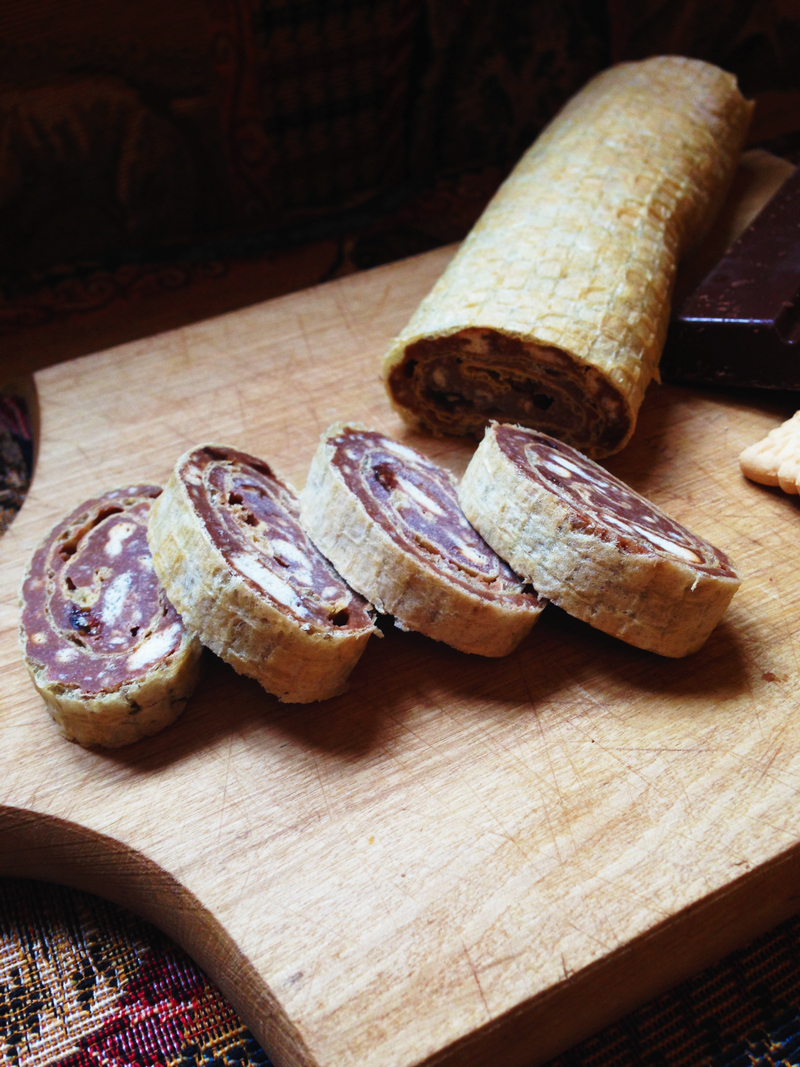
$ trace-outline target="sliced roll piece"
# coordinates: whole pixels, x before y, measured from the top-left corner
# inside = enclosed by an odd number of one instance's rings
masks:
[[[185,706],[197,681],[201,644],[185,628],[155,574],[147,539],[147,522],[151,507],[162,491],[159,486],[139,485],[114,489],[79,506],[52,529],[33,554],[23,579],[20,597],[20,647],[34,683],[63,735],[87,747],[120,747],[157,732],[175,720]]]
[[[400,628],[417,631],[462,651],[494,657],[510,654],[532,627],[545,605],[471,527],[458,505],[456,482],[448,472],[407,446],[357,424],[335,424],[322,437],[301,496],[301,518],[313,541],[339,572],[382,613],[391,614]]]
[[[525,424],[547,432],[595,457],[621,450],[632,434],[646,387],[655,376],[665,339],[677,262],[710,225],[733,178],[753,106],[741,96],[733,76],[706,62],[673,55],[617,65],[593,78],[550,123],[503,184],[443,274],[385,355],[382,372],[393,405],[408,423],[442,433],[479,435],[489,420]]]
[[[490,545],[520,574],[534,584],[539,593],[582,621],[631,644],[673,658],[699,650],[725,611],[742,579],[726,553],[694,534],[577,450],[548,436],[526,428],[494,423],[488,428],[463,477],[458,495],[464,512]]]
[[[260,459],[229,447],[210,444],[196,447],[181,456],[150,517],[149,536],[156,572],[188,626],[202,642],[240,673],[252,677],[281,701],[303,703],[329,698],[344,691],[347,678],[375,629],[369,605],[347,586],[311,542],[300,525],[297,494]]]

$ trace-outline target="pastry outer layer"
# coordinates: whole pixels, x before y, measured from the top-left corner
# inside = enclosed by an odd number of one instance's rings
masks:
[[[524,581],[512,573],[470,526],[458,507],[456,483],[449,473],[412,449],[361,425],[337,423],[322,435],[301,498],[301,519],[316,545],[355,590],[362,594],[382,613],[392,614],[400,628],[417,631],[467,653],[496,657],[508,655],[530,631],[545,605],[534,593],[524,591]],[[479,580],[471,582],[441,542],[431,544],[432,531],[412,541],[413,532],[401,522],[382,521],[385,513],[373,514],[350,485],[336,461],[338,447],[348,450],[347,434],[361,436],[374,451],[373,456],[385,453],[379,475],[394,482],[399,474],[400,483],[391,489],[386,507],[417,503],[427,494],[442,512],[440,523],[449,515],[467,528],[458,534],[468,541],[467,550],[485,554],[491,568],[496,566],[497,578],[492,586]],[[413,465],[418,472],[417,484],[405,492],[402,484]]]
[[[732,180],[752,112],[731,75],[706,62],[674,55],[617,65],[595,77],[554,118],[501,187],[445,271],[383,358],[383,377],[394,406],[408,423],[441,433],[478,434],[491,418],[533,426],[571,443],[591,456],[618,452],[630,439],[647,385],[654,378],[665,339],[677,262],[712,222]]]
[[[742,579],[725,553],[691,532],[570,446],[527,428],[492,424],[469,464],[458,492],[464,513],[492,547],[542,595],[572,615],[625,642],[672,658],[688,655],[701,647],[724,613]],[[609,502],[607,507],[593,506],[591,499],[578,503],[559,488],[559,467],[567,472],[561,481],[579,485],[584,477],[589,483],[585,496],[591,497],[593,485]],[[626,514],[632,509],[640,516],[635,530]],[[515,438],[513,449],[503,444],[508,440]],[[544,463],[546,470],[541,478],[537,471]],[[644,536],[646,525],[655,537]],[[614,500],[624,501],[615,509]]]
[[[296,495],[291,486],[277,478],[263,461],[223,445],[200,445],[181,456],[150,517],[149,538],[156,571],[187,625],[208,647],[240,673],[253,678],[282,702],[305,703],[340,695],[375,626],[364,602],[351,591],[300,530]],[[306,559],[306,569],[324,568],[324,587],[335,591],[328,599],[293,582],[269,578],[275,555],[267,523],[253,519],[246,499],[233,503],[219,498],[208,511],[202,500],[215,496],[208,471],[227,470],[234,479],[240,475],[274,500],[296,542],[288,565]],[[211,527],[230,519],[229,527],[241,540],[233,544],[236,560],[222,548]],[[277,590],[277,598],[265,589],[265,584]],[[341,626],[330,620],[344,618]]]
[[[144,485],[114,489],[81,505],[52,529],[35,551],[23,577],[20,598],[20,650],[36,687],[63,736],[86,747],[118,748],[155,733],[172,723],[182,712],[196,684],[202,647],[187,631],[154,576],[146,538],[147,514],[162,488]]]

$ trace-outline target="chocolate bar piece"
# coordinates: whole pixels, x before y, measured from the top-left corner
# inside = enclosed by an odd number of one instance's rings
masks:
[[[664,380],[791,390],[800,390],[800,168],[797,168],[748,228],[674,314],[660,368]]]

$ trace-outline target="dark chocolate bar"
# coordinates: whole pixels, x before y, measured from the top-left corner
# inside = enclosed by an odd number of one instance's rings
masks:
[[[800,390],[800,166],[694,291],[674,313],[660,367],[662,378],[668,381]]]

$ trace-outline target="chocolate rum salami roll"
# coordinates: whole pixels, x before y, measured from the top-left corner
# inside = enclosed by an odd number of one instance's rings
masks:
[[[154,733],[171,723],[182,711],[196,683],[201,645],[186,629],[156,577],[147,540],[147,522],[151,506],[162,491],[159,486],[143,485],[115,489],[78,507],[50,532],[31,558],[21,587],[20,648],[36,687],[64,736],[85,746],[119,747]]]
[[[490,419],[539,428],[598,458],[620,450],[631,436],[646,387],[655,376],[665,339],[677,261],[712,221],[733,177],[753,106],[740,95],[733,76],[701,60],[664,56],[616,66],[598,75],[564,107],[527,152],[491,202],[444,273],[385,355],[382,372],[393,404],[406,421],[439,433],[478,434]]]
[[[571,614],[597,628],[638,647],[672,657],[684,656],[700,648],[726,609],[742,580],[726,554],[690,531],[572,447],[531,429],[492,423],[462,478],[458,499],[466,515],[492,547],[545,596]]]
[[[370,606],[344,583],[301,528],[296,493],[261,460],[226,446],[202,445],[182,455],[149,520],[149,540],[157,573],[188,626],[204,644],[241,673],[256,679],[265,689],[285,702],[312,702],[341,693],[374,628]]]
[[[465,652],[497,657],[510,653],[533,626],[545,605],[471,527],[458,505],[456,483],[450,474],[411,448],[360,425],[335,424],[322,437],[301,496],[301,518],[313,541],[343,577],[381,612],[393,615],[400,628],[417,631]]]

